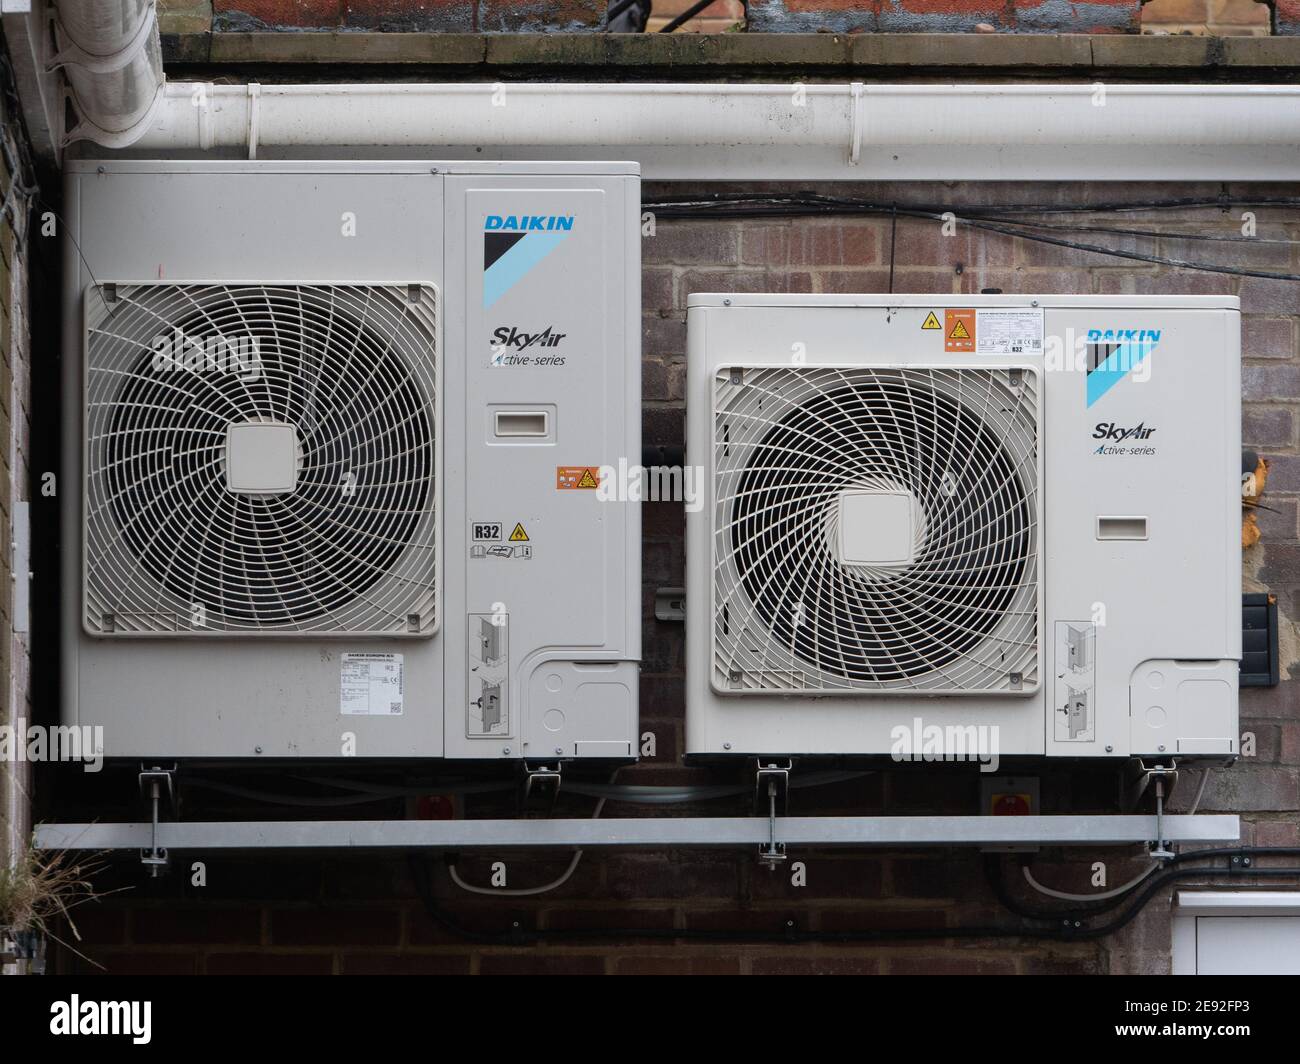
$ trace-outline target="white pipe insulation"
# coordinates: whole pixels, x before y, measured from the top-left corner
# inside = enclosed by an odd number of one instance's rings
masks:
[[[648,179],[1127,180],[1293,180],[1300,172],[1300,87],[1287,85],[837,84],[824,85],[531,83],[287,85],[167,83],[159,105],[132,147],[131,155],[356,158],[428,157],[482,159],[618,159],[639,161]]]

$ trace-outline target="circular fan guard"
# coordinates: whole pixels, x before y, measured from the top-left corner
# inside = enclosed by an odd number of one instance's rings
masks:
[[[718,416],[724,421],[719,498],[729,578],[722,583],[717,623],[727,644],[739,649],[755,628],[765,631],[768,649],[733,654],[727,672],[750,670],[804,673],[793,686],[1016,688],[1036,631],[1034,464],[1035,421],[1026,399],[981,371],[771,371],[770,377],[751,370],[742,387],[748,397]],[[916,540],[912,562],[898,567],[845,564],[835,553],[837,505],[842,493],[865,490],[911,493]]]
[[[263,629],[413,632],[433,623],[435,440],[432,306],[413,314],[411,299],[432,301],[430,293],[417,289],[328,286],[118,286],[91,338],[88,383],[88,591],[97,587],[109,630],[146,630],[159,624],[179,629]],[[295,489],[280,494],[232,491],[227,476],[227,435],[232,425],[269,424],[293,425],[297,443]],[[175,343],[178,337],[198,341],[198,346]]]

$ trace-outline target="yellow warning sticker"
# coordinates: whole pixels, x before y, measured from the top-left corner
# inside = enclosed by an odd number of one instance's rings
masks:
[[[971,352],[975,351],[976,317],[974,309],[950,309],[945,309],[945,320],[944,331],[946,352]]]
[[[921,327],[922,330],[941,330],[942,327],[935,313],[930,310]]]
[[[599,486],[599,467],[562,467],[556,467],[556,490],[596,490]]]
[[[529,537],[522,523],[517,523],[509,537],[509,542],[525,542],[529,541]]]

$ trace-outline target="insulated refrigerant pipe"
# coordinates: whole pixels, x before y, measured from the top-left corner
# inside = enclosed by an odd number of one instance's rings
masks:
[[[928,85],[580,84],[570,83],[482,84],[225,85],[166,83],[156,108],[131,146],[133,156],[210,154],[214,157],[438,157],[446,159],[618,159],[639,161],[649,179],[1132,180],[1293,180],[1300,169],[1300,87],[1204,85]]]

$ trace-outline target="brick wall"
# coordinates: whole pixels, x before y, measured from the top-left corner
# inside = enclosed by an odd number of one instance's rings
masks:
[[[1268,35],[1275,7],[1279,33],[1300,33],[1300,0],[1148,0],[1094,0],[1081,4],[1063,5],[1042,0],[949,0],[939,3],[928,0],[748,0],[718,0],[679,29],[684,32],[841,33],[880,32],[1183,33],[1222,35]],[[465,33],[587,32],[600,30],[607,5],[606,0],[535,0],[525,4],[491,0],[158,0],[164,34],[317,30]],[[656,32],[691,5],[694,0],[654,0],[647,32]]]
[[[82,916],[83,951],[113,972],[674,973],[1167,972],[1170,894],[1166,889],[1124,933],[1099,941],[1057,942],[1011,939],[897,940],[852,944],[667,941],[655,935],[701,929],[834,931],[1014,925],[985,881],[982,856],[957,849],[897,853],[793,851],[807,866],[807,887],[792,887],[789,869],[768,873],[749,851],[588,852],[568,884],[536,898],[480,898],[459,891],[436,856],[427,866],[438,905],[475,930],[638,927],[647,935],[526,943],[464,941],[429,918],[406,860],[385,856],[207,858],[207,887],[191,886],[188,861],[167,879],[150,883],[129,860],[100,885],[132,887]],[[1286,621],[1282,688],[1242,692],[1242,728],[1257,736],[1257,754],[1212,775],[1201,809],[1242,814],[1245,841],[1263,845],[1300,845],[1300,540],[1297,526],[1300,486],[1297,416],[1300,412],[1300,285],[1151,266],[963,230],[945,238],[935,223],[900,218],[894,247],[895,291],[942,293],[1015,292],[1237,294],[1243,300],[1246,437],[1272,461],[1262,543],[1246,553],[1245,585],[1274,590]],[[682,441],[686,295],[693,291],[851,292],[888,290],[891,237],[887,220],[702,222],[661,220],[643,250],[645,442],[677,445]],[[645,632],[641,707],[644,729],[657,735],[658,757],[621,772],[620,783],[717,782],[717,775],[683,768],[683,628],[653,620],[653,591],[683,582],[683,509],[670,504],[647,504],[644,513]],[[978,774],[956,765],[892,770],[794,796],[793,813],[972,813],[978,809]],[[1106,199],[1217,195],[1219,187],[910,185],[827,187],[829,191],[902,202],[1091,202]],[[1240,234],[1240,214],[1208,210],[1093,217],[1095,222],[1161,229],[1160,253],[1188,259],[1211,254],[1184,239],[1187,233]],[[1114,772],[1054,766],[1041,773],[1044,812],[1114,812]],[[1061,889],[1087,892],[1090,862],[1107,860],[1111,886],[1125,881],[1144,865],[1135,848],[1041,853],[1033,865],[1040,879]],[[463,858],[459,871],[471,883],[487,884],[490,860],[505,860],[511,889],[547,882],[562,871],[568,856],[516,853]],[[1300,273],[1293,245],[1218,244],[1224,262]],[[1300,211],[1259,209],[1258,236],[1300,239]],[[231,811],[196,791],[187,799],[190,818],[211,820]],[[693,813],[744,815],[750,804],[743,798],[692,807]],[[591,801],[562,796],[556,815],[590,816]],[[469,805],[471,815],[509,814],[509,806],[480,799]],[[1185,807],[1198,780],[1192,777],[1175,794],[1174,808]],[[646,810],[609,804],[607,816],[646,815]],[[66,952],[57,963],[65,970],[87,966]],[[402,815],[400,808],[367,808],[366,816]],[[1017,897],[1035,906],[1043,901],[1012,887]]]
[[[0,201],[9,207],[0,218],[0,724],[11,724],[17,717],[30,718],[28,695],[29,657],[28,636],[14,631],[14,577],[11,551],[16,502],[27,500],[29,441],[29,386],[31,335],[28,313],[29,276],[26,199],[15,183],[14,165],[25,167],[25,132],[7,94],[0,94],[0,136],[6,147],[0,154]],[[0,862],[10,862],[31,831],[26,802],[5,803],[3,795],[25,796],[30,790],[30,778],[25,765],[0,760]],[[32,179],[29,171],[18,180],[21,186]]]
[[[1265,36],[1271,32],[1270,8],[1257,0],[1150,0],[1142,7],[1142,32],[1226,36]]]

